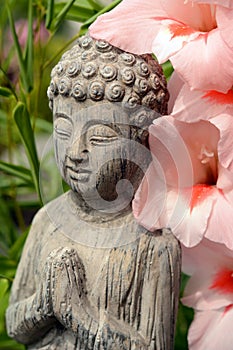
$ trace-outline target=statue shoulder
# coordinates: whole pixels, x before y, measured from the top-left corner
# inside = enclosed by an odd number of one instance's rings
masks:
[[[161,228],[163,229],[159,229],[152,232],[145,229],[141,235],[140,238],[140,246],[144,246],[144,245],[151,249],[155,249],[160,252],[169,251],[169,252],[176,251],[179,255],[180,249],[180,245],[178,241],[169,228]]]
[[[47,203],[42,207],[38,210],[34,217],[32,221],[32,226],[36,225],[41,222],[46,223],[53,223],[53,215],[58,207],[64,206],[66,201],[67,193],[65,193],[60,196]]]

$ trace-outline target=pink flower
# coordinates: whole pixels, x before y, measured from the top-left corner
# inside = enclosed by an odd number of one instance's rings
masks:
[[[17,63],[16,54],[12,56],[12,47],[14,47],[14,43],[11,31],[9,28],[6,32],[6,38],[4,44],[2,55],[3,55],[3,60],[9,61],[9,58],[11,58],[10,64],[8,68],[8,75],[13,83],[17,84],[19,77],[19,68]],[[24,51],[27,42],[28,32],[28,21],[23,19],[22,19],[15,22],[15,28],[19,43],[21,47],[22,51]],[[34,21],[33,25],[34,43],[35,45],[39,43],[44,44],[49,37],[49,33],[45,26],[42,22],[39,28],[37,21]]]
[[[232,87],[233,75],[233,0],[209,1],[157,0],[123,0],[114,10],[99,17],[90,28],[90,34],[97,39],[103,39],[120,48],[127,51],[140,54],[154,52],[160,63],[170,59],[175,69],[189,85],[193,89],[227,91]]]
[[[184,304],[195,309],[195,315],[194,320],[189,330],[188,338],[190,350],[217,350],[221,349],[228,350],[232,350],[233,336],[231,328],[233,317],[233,252],[227,249],[224,245],[213,243],[208,240],[204,239],[201,244],[191,249],[183,247],[183,267],[187,272],[193,274],[187,285],[185,291],[185,295],[182,300]]]
[[[215,119],[215,122],[219,128],[221,134],[220,141],[218,145],[218,155],[222,165],[232,171],[233,171],[233,157],[230,157],[230,152],[233,148],[232,126],[229,123],[229,118],[224,116],[225,114],[230,115],[232,119],[231,123],[233,122],[233,89],[231,89],[225,93],[212,90],[213,91],[191,91],[188,85],[181,80],[178,75],[174,72],[168,84],[168,88],[170,93],[171,98],[169,102],[169,113],[177,119],[181,121],[192,122],[196,122],[200,120],[211,120],[212,118],[222,114],[222,118]]]
[[[233,237],[232,233],[233,221],[233,183],[232,160],[232,151],[223,147],[228,146],[232,139],[233,125],[231,116],[225,114],[214,117],[209,121],[199,121],[195,123],[188,123],[177,120],[170,116],[158,118],[150,128],[149,143],[153,159],[135,196],[133,203],[133,211],[137,221],[151,231],[163,227],[170,227],[179,240],[187,247],[195,246],[205,237],[213,241],[225,244],[228,248],[233,249]],[[228,128],[229,133],[222,133],[222,128]]]
[[[28,21],[26,20],[22,20],[22,19],[15,22],[15,27],[19,42],[20,45],[23,49],[25,46],[27,41],[28,31]],[[37,28],[37,23],[35,20],[33,23],[34,39],[34,43],[38,43],[39,40],[43,43],[45,43],[49,37],[49,33],[46,28],[43,22],[40,26],[41,27]],[[8,46],[10,43],[12,46],[13,42],[12,33],[11,34],[10,29],[7,33],[7,38],[9,42],[7,42]]]
[[[227,350],[232,350],[233,338],[232,332],[233,312],[233,304],[227,307],[216,310],[200,311],[196,311],[195,314],[194,320],[189,328],[188,337],[189,350],[218,350],[222,349]]]
[[[182,80],[176,72],[173,73],[168,83],[168,88],[170,95],[170,99],[168,105],[169,113],[176,118],[183,121],[190,122],[194,122],[200,120],[207,120],[220,114],[223,113],[231,114],[233,117],[233,88],[230,89],[224,93],[213,90],[207,91],[194,91],[190,89],[189,85]]]
[[[186,0],[186,2],[197,3],[207,3],[211,5],[218,5],[223,6],[229,8],[233,8],[233,1],[231,0],[201,0],[203,1],[197,0]]]

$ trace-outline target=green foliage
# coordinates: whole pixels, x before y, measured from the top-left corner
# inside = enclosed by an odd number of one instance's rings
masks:
[[[8,88],[4,87],[0,87],[0,96],[6,97],[10,97],[12,94],[11,90]]]
[[[25,168],[25,167],[13,164],[0,161],[0,170],[10,175],[12,175],[18,178],[19,178],[23,179],[28,186],[33,185],[32,179],[32,175],[30,169]]]
[[[81,35],[85,34],[89,26],[95,21],[98,16],[104,13],[109,11],[119,4],[122,1],[120,0],[115,0],[107,6],[101,9],[99,12],[95,14],[84,22],[80,30],[80,35]]]
[[[9,23],[11,31],[13,38],[14,45],[17,53],[20,70],[21,77],[22,83],[26,92],[30,92],[33,87],[33,27],[32,29],[33,24],[32,19],[33,21],[32,12],[32,0],[29,0],[28,4],[28,32],[26,44],[25,52],[23,53],[16,30],[10,6],[7,3],[7,10],[9,19]]]
[[[95,15],[102,9],[102,5],[93,0],[46,1],[40,0],[19,1],[13,0],[1,0],[0,34],[0,130],[1,134],[0,143],[1,160],[0,165],[0,298],[0,349],[23,349],[25,347],[8,338],[5,328],[5,311],[7,307],[10,290],[24,243],[29,229],[32,215],[39,209],[42,204],[39,181],[40,177],[40,160],[35,141],[45,134],[48,139],[52,132],[51,115],[48,106],[46,92],[49,82],[51,69],[67,46],[78,37],[79,33],[72,37],[67,30],[67,19],[81,23],[85,23],[89,18]]]
[[[164,74],[167,79],[168,81],[173,71],[173,67],[170,61],[165,62],[163,65],[162,64]]]
[[[41,201],[39,183],[39,162],[36,148],[35,143],[33,130],[31,125],[29,113],[26,107],[22,102],[18,102],[16,106],[13,111],[13,115],[25,148],[31,169],[32,176],[35,187],[36,190]]]
[[[194,315],[193,309],[189,308],[185,306],[180,302],[179,304],[177,321],[176,328],[175,346],[175,350],[186,350],[188,349],[188,345],[187,340],[188,329],[193,319],[193,315]],[[181,284],[180,297],[182,297],[184,290],[186,284],[189,278],[189,277],[184,274],[182,274],[181,279]]]
[[[0,33],[0,149],[1,156],[0,167],[0,306],[0,349],[24,349],[23,345],[18,344],[6,335],[4,314],[8,304],[10,290],[26,237],[28,233],[32,216],[39,209],[42,204],[40,185],[40,176],[41,156],[38,151],[36,143],[43,136],[50,137],[52,130],[51,118],[46,93],[50,78],[50,71],[62,54],[73,41],[86,32],[90,24],[101,14],[110,10],[121,1],[115,0],[109,5],[105,7],[97,0],[20,0],[1,0]],[[176,349],[187,349],[185,338],[190,318],[190,311],[180,305],[176,343]],[[78,22],[76,34],[72,36],[68,29],[70,26],[68,20]],[[164,70],[167,77],[171,74],[172,66],[168,63],[164,65]],[[66,186],[63,182],[63,190],[66,190]],[[58,176],[54,172],[54,178]]]
[[[54,17],[51,22],[50,28],[54,31],[58,29],[65,18],[70,9],[75,1],[76,0],[69,0],[68,2],[64,4],[64,5],[59,13],[55,16]]]

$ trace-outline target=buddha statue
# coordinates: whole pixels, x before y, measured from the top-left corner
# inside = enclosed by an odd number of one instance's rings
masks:
[[[168,228],[150,232],[135,222],[131,205],[135,193],[151,160],[151,155],[148,146],[148,127],[154,119],[166,113],[168,94],[161,68],[150,55],[138,56],[127,53],[103,41],[94,40],[87,34],[79,39],[69,51],[64,54],[52,71],[48,94],[50,106],[53,112],[55,158],[62,177],[70,187],[68,191],[44,206],[34,217],[13,284],[6,319],[9,336],[26,345],[28,349],[92,350],[147,349],[168,350],[173,348],[175,323],[179,290],[180,262],[180,246]]]

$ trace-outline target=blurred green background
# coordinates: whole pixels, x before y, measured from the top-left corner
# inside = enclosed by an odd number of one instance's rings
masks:
[[[107,0],[70,0],[64,1],[44,0],[1,0],[0,33],[0,185],[0,349],[24,349],[23,345],[17,343],[7,336],[5,328],[5,311],[7,307],[10,290],[22,249],[29,230],[32,217],[43,204],[58,195],[64,187],[57,170],[51,162],[52,150],[51,136],[52,132],[52,120],[46,93],[50,78],[51,69],[57,62],[64,51],[81,35],[85,33],[89,26],[99,14],[106,12],[118,4],[120,0],[113,1]],[[187,330],[193,316],[193,311],[180,304],[178,318],[175,350],[187,350]],[[172,71],[171,65],[168,61],[164,66],[165,75],[169,78]],[[182,277],[181,295],[187,279],[186,275]]]

